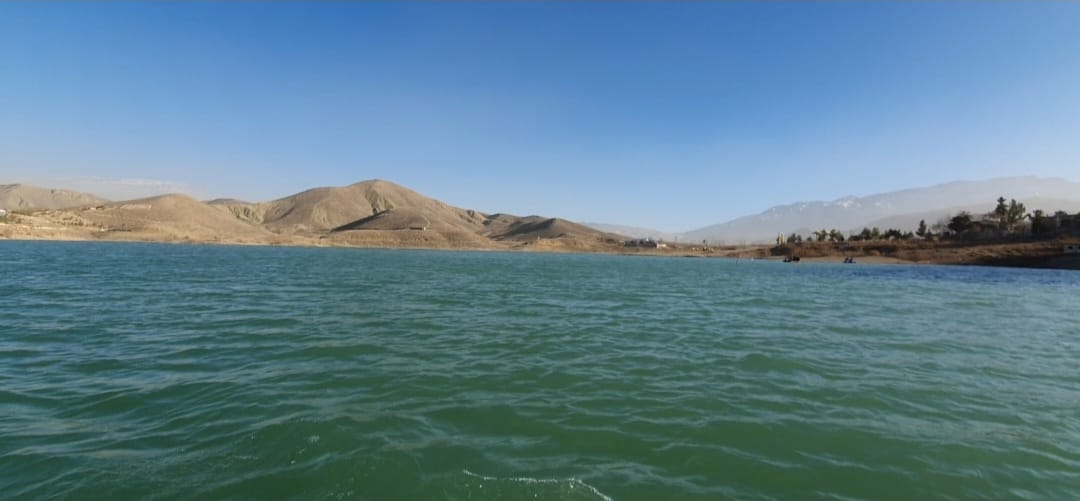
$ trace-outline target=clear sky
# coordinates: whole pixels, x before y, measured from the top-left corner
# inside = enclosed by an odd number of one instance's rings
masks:
[[[268,200],[313,187],[384,178],[457,206],[480,210],[687,230],[799,200],[827,200],[957,180],[1024,174],[1080,179],[1080,3],[781,2],[413,3],[0,3],[0,181],[93,188],[106,196],[182,189],[198,196]]]

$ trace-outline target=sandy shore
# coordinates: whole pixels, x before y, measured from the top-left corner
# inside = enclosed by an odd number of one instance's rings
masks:
[[[20,216],[14,221],[0,222],[0,239],[23,240],[149,242],[203,244],[412,249],[482,250],[566,253],[599,253],[622,255],[780,260],[795,254],[803,263],[842,263],[848,255],[865,265],[900,264],[979,265],[1071,269],[1080,269],[1080,255],[1065,255],[1064,245],[1080,244],[1080,238],[1044,241],[992,243],[966,242],[893,242],[879,241],[854,244],[813,243],[778,247],[763,245],[710,247],[678,246],[654,249],[625,247],[609,239],[562,237],[502,241],[434,231],[411,231],[360,230],[328,233],[288,234],[268,232],[225,232],[191,231],[181,226],[135,231],[103,231],[50,217]]]

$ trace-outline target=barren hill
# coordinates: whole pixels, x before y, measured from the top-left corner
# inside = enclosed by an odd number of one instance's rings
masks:
[[[486,227],[485,235],[496,240],[507,240],[520,241],[535,240],[539,238],[547,239],[562,238],[603,238],[619,240],[620,236],[605,233],[589,227],[558,218],[547,218],[540,216],[531,216],[521,217],[505,214],[494,214],[486,219],[484,223]]]
[[[37,215],[51,222],[71,227],[88,229],[104,233],[125,233],[136,239],[189,240],[198,241],[256,241],[271,234],[264,229],[237,219],[228,211],[202,203],[186,195],[170,194],[135,200],[105,203],[84,207],[43,211]]]
[[[90,194],[67,190],[42,188],[23,184],[10,184],[8,185],[0,185],[0,208],[9,210],[16,209],[26,210],[43,209],[55,209],[82,206],[103,203],[105,200]]]
[[[338,229],[365,229],[359,221],[384,212],[390,212],[391,218],[378,221],[380,228],[371,227],[367,229],[406,229],[417,223],[432,229],[475,228],[481,224],[482,216],[477,213],[453,207],[391,182],[380,180],[369,180],[342,187],[326,187],[316,188],[268,202],[251,204],[222,202],[221,206],[225,207],[241,219],[264,225],[271,230],[279,232],[317,232]]]
[[[568,221],[537,216],[521,217],[505,214],[487,215],[476,211],[458,208],[385,180],[369,180],[342,187],[325,187],[312,189],[273,201],[260,203],[235,203],[229,200],[214,201],[214,205],[226,209],[238,218],[283,234],[325,234],[332,241],[360,245],[490,248],[545,239],[567,242],[571,240],[606,241],[617,237]]]
[[[483,214],[450,207],[443,208],[428,206],[401,206],[382,210],[371,215],[332,229],[330,237],[335,241],[356,245],[399,247],[446,248],[467,248],[482,249],[498,247],[495,242],[479,234]]]
[[[19,218],[16,226],[8,225],[2,233],[8,236],[20,235],[37,238],[97,238],[145,240],[317,244],[392,247],[496,249],[501,248],[532,247],[559,250],[584,250],[616,245],[619,237],[564,220],[538,216],[520,217],[504,214],[488,215],[475,211],[458,208],[387,181],[370,180],[343,187],[316,188],[268,202],[252,203],[227,198],[201,202],[184,195],[168,195],[122,202],[100,203],[81,208],[39,211]]]
[[[361,239],[386,239],[395,234],[411,247],[423,242],[425,246],[486,248],[507,245],[516,246],[532,243],[542,239],[553,245],[574,248],[584,245],[597,245],[614,241],[617,237],[566,220],[536,216],[520,217],[507,214],[488,215],[476,211],[457,208],[386,181],[376,180],[359,183],[330,192],[322,192],[324,196],[360,195],[363,201],[370,203],[370,214],[332,229],[333,233],[350,232],[349,237],[333,236],[354,241]],[[293,197],[310,194],[312,190]],[[362,202],[356,206],[364,208]]]

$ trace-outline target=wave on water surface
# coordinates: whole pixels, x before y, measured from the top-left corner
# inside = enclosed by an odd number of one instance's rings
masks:
[[[614,501],[611,497],[606,495],[593,486],[575,478],[560,479],[556,478],[508,477],[496,477],[477,474],[464,468],[461,473],[467,478],[462,487],[469,495],[465,499],[475,499],[477,494],[486,499],[512,500],[525,499],[593,500]]]
[[[1080,499],[1080,371],[1080,318],[1076,314],[1080,274],[1066,271],[916,266],[863,266],[571,255],[0,241],[0,499],[140,499],[611,500],[622,501],[748,499]]]

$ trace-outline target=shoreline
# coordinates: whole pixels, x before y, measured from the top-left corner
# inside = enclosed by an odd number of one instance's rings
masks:
[[[85,235],[25,235],[0,235],[0,241],[132,243],[258,247],[328,248],[404,250],[569,254],[596,254],[626,256],[697,258],[715,259],[720,258],[753,261],[782,261],[785,255],[776,253],[778,248],[764,245],[726,246],[723,250],[701,251],[689,251],[685,248],[647,249],[628,250],[621,246],[586,247],[559,242],[558,238],[541,241],[544,245],[535,245],[531,242],[517,245],[493,245],[489,247],[450,246],[368,245],[333,240],[323,237],[296,235],[280,235],[280,240],[229,239],[157,238],[143,234],[141,238],[97,238]],[[843,264],[845,257],[852,256],[857,265],[913,265],[980,266],[1049,269],[1080,270],[1080,256],[1045,252],[1045,248],[1059,241],[1004,244],[998,243],[930,246],[924,245],[907,250],[924,259],[909,258],[902,252],[897,255],[878,255],[856,252],[852,248],[840,253],[812,243],[811,255],[801,257],[799,264]],[[917,255],[930,250],[930,256]]]

